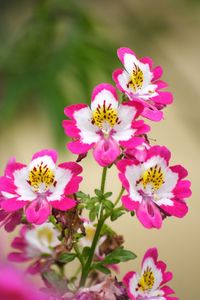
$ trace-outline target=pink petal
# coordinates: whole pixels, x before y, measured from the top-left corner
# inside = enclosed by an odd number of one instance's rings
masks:
[[[166,272],[163,274],[163,278],[162,285],[169,281],[171,281],[173,277],[173,274],[170,272]]]
[[[127,180],[125,175],[122,173],[120,173],[119,176],[119,178],[121,182],[123,187],[128,191],[129,189],[129,184],[128,180]]]
[[[68,120],[64,120],[62,123],[62,125],[64,129],[66,135],[73,138],[77,138],[79,137],[79,133],[80,131],[76,126],[76,125],[75,121]]]
[[[185,202],[180,200],[181,201],[177,200],[173,200],[173,206],[162,205],[160,206],[167,214],[178,217],[179,218],[183,218],[188,212],[188,208]]]
[[[137,210],[136,209],[136,214],[139,220],[143,225],[145,227],[149,229],[151,228],[155,228],[160,229],[162,225],[162,218],[161,214],[159,210],[153,203],[153,202],[148,201],[147,203],[144,201],[141,202],[139,206]]]
[[[153,77],[153,81],[154,81],[158,79],[162,76],[163,72],[162,67],[160,66],[159,66],[155,67],[155,69],[153,71],[154,76]]]
[[[93,154],[95,159],[98,163],[100,166],[104,167],[109,165],[115,161],[120,154],[121,151],[120,150],[119,146],[115,141],[110,138],[108,140],[102,139],[98,142],[94,148]]]
[[[93,89],[92,96],[92,101],[95,101],[96,96],[104,90],[108,90],[113,96],[115,98],[116,102],[118,102],[118,98],[115,88],[110,84],[106,83],[102,83],[98,85]],[[105,100],[107,99],[102,99]]]
[[[156,264],[158,257],[158,251],[156,247],[152,248],[149,248],[144,255],[142,262],[142,267],[146,259],[151,258],[152,258],[155,264]]]
[[[153,66],[153,60],[149,57],[144,57],[140,59],[140,63],[141,62],[145,64],[148,64],[150,69],[151,70]]]
[[[116,164],[117,167],[119,171],[121,171],[123,173],[127,172],[126,171],[127,166],[130,166],[135,165],[133,161],[129,159],[121,159],[123,160],[119,160]]]
[[[162,120],[163,118],[163,112],[158,110],[158,109],[155,108],[153,109],[149,107],[145,107],[142,113],[142,116],[153,121],[158,122]]]
[[[122,87],[118,78],[124,71],[121,69],[117,69],[113,72],[112,77],[115,82],[117,87],[120,91],[125,92],[125,91]]]
[[[5,172],[4,172],[6,177],[9,177],[13,179],[13,173],[17,170],[19,170],[23,168],[24,167],[26,167],[26,165],[19,163],[15,161],[15,158],[11,158],[8,163],[6,167]]]
[[[131,199],[128,195],[124,195],[126,196],[122,196],[122,203],[126,209],[130,210],[128,211],[133,211],[137,210],[140,204],[138,201],[135,201]]]
[[[169,92],[159,91],[160,92],[156,91],[160,94],[152,98],[152,99],[154,102],[163,104],[165,105],[174,103],[173,102],[173,94]]]
[[[159,156],[165,159],[166,163],[168,164],[171,157],[171,154],[169,150],[164,146],[154,145],[156,146],[151,147],[148,152],[147,160],[152,157],[157,156]]]
[[[161,289],[164,293],[166,295],[174,294],[174,290],[167,286],[163,286]]]
[[[13,262],[24,262],[29,260],[31,259],[27,257],[25,253],[21,253],[13,252],[14,253],[10,253],[8,256],[8,260],[12,261]]]
[[[66,116],[72,119],[74,119],[73,115],[74,115],[75,112],[83,108],[88,107],[88,105],[84,104],[80,103],[82,104],[75,104],[65,107],[64,112]]]
[[[70,170],[71,171],[73,175],[77,175],[81,173],[83,169],[78,163],[72,162],[65,162],[60,164],[59,163],[58,167]]]
[[[82,141],[72,141],[74,142],[69,142],[67,145],[67,147],[72,153],[77,154],[82,154],[88,152],[92,147],[93,149],[94,143],[90,144],[84,144],[80,142]]]
[[[192,192],[190,189],[191,183],[189,180],[182,180],[178,182],[174,190],[173,191],[174,196],[175,194],[175,198],[182,199],[183,199],[187,198],[191,196]]]
[[[16,186],[14,184],[13,180],[10,178],[3,176],[1,176],[0,179],[0,192],[4,192],[3,191],[8,193],[15,194]]]
[[[65,188],[65,193],[66,195],[70,195],[76,193],[78,191],[80,183],[81,182],[83,178],[79,176],[75,176],[77,177],[73,177],[70,181]]]
[[[39,225],[45,223],[47,220],[51,212],[50,211],[50,207],[49,203],[45,200],[40,201],[42,200],[35,199],[37,200],[32,201],[26,209],[25,213],[28,222],[31,223]]]
[[[183,166],[179,165],[175,165],[170,167],[171,170],[179,175],[179,178],[180,180],[184,178],[188,175],[188,172]]]
[[[125,47],[122,47],[117,50],[117,54],[119,58],[122,63],[123,65],[124,63],[124,58],[125,54],[131,54],[135,57],[136,57],[135,53],[130,49]]]
[[[77,203],[74,199],[67,197],[66,197],[61,200],[57,201],[52,201],[51,204],[53,208],[63,211],[66,211],[71,209],[77,205]]]
[[[1,206],[5,211],[9,212],[13,212],[18,210],[22,208],[28,203],[27,201],[17,200],[17,198],[10,198],[12,199],[8,199],[2,202]]]
[[[53,149],[45,149],[43,150],[42,150],[34,154],[32,158],[32,161],[37,158],[45,156],[49,156],[53,161],[55,164],[57,160],[57,151]]]

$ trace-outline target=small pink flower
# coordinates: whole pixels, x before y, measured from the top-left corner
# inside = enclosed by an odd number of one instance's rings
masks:
[[[6,173],[0,177],[0,192],[3,197],[1,204],[1,208],[7,212],[15,212],[25,207],[25,212],[27,220],[31,223],[38,224],[43,224],[51,213],[51,207],[65,211],[73,208],[76,204],[75,200],[68,196],[77,192],[80,183],[83,177],[77,176],[82,170],[82,169],[77,163],[67,162],[60,164],[56,167],[57,153],[55,150],[43,150],[34,154],[29,165],[25,165],[14,161],[8,165]]]
[[[153,68],[153,62],[151,58],[147,57],[143,57],[142,59],[138,59],[135,54],[131,49],[127,48],[119,48],[117,52],[119,58],[123,65],[125,69],[118,69],[114,71],[113,76],[113,80],[115,81],[118,88],[129,97],[129,99],[142,103],[144,105],[144,109],[142,115],[147,118],[154,121],[159,121],[163,118],[163,114],[160,110],[167,105],[172,103],[173,97],[171,93],[164,91],[160,91],[168,86],[164,81],[158,80],[162,75],[162,69],[160,66]]]
[[[171,272],[166,271],[166,264],[162,261],[158,261],[158,253],[156,248],[150,248],[145,254],[142,263],[142,269],[141,274],[134,272],[129,272],[124,276],[123,280],[124,284],[127,288],[128,296],[133,300],[178,300],[178,297],[173,297],[174,291],[169,287],[164,284],[171,280],[173,276]]]
[[[47,300],[47,297],[41,294],[34,285],[33,285],[26,279],[24,274],[10,266],[0,263],[0,299],[3,300]]]
[[[93,151],[94,157],[101,167],[107,166],[114,162],[121,153],[121,147],[125,148],[130,147],[132,148],[141,144],[144,139],[138,136],[149,131],[149,126],[145,125],[142,120],[136,121],[135,119],[139,116],[143,109],[143,106],[139,103],[128,102],[120,104],[114,87],[112,85],[104,83],[97,86],[93,89],[91,108],[84,104],[77,104],[65,107],[65,115],[71,119],[63,121],[63,126],[66,134],[74,139],[72,142],[68,143],[67,147],[72,153],[79,154],[87,153],[91,149],[95,150]]]
[[[154,146],[148,150],[145,161],[141,163],[138,161],[125,159],[118,162],[117,166],[120,171],[119,177],[123,185],[128,192],[128,195],[123,196],[122,199],[123,204],[129,211],[136,211],[136,214],[141,223],[147,228],[160,228],[162,224],[162,219],[166,216],[175,216],[181,218],[185,216],[188,211],[188,208],[184,199],[190,197],[191,193],[190,186],[190,181],[184,179],[188,173],[182,166],[178,165],[169,167],[169,160],[171,155],[169,151],[166,147]]]
[[[49,259],[53,260],[53,249],[61,244],[60,240],[57,238],[60,236],[60,232],[50,223],[44,223],[44,224],[30,227],[26,225],[22,227],[20,232],[20,236],[15,237],[11,245],[15,249],[19,252],[13,252],[8,255],[8,260],[15,262],[20,262],[33,261],[32,265],[28,268],[28,272],[34,274],[40,271],[41,268],[45,267],[44,254],[46,259],[51,258]],[[43,263],[40,261],[43,260]],[[48,265],[48,259],[47,262]]]

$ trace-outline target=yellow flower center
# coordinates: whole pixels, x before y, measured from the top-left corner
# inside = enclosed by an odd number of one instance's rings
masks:
[[[133,70],[131,75],[130,76],[130,80],[128,84],[127,85],[128,88],[132,88],[135,92],[139,89],[141,89],[142,85],[143,85],[144,77],[142,70],[135,64],[134,63],[135,68]]]
[[[94,237],[96,230],[96,228],[90,227],[86,227],[85,229],[86,235],[86,239],[91,240],[92,241]]]
[[[52,243],[53,239],[53,234],[52,229],[51,231],[48,227],[44,228],[46,227],[39,229],[37,233],[38,238],[41,242],[43,241],[47,241],[49,245]]]
[[[115,124],[119,124],[120,122],[118,116],[117,110],[112,108],[111,104],[108,104],[110,105],[106,107],[106,103],[104,101],[104,105],[102,107],[98,106],[93,112],[92,119],[92,124],[94,124],[96,125],[106,133],[108,133],[109,132],[111,128],[113,128]]]
[[[56,185],[55,176],[52,170],[48,168],[48,166],[43,164],[43,162],[40,163],[42,164],[36,166],[31,170],[29,174],[29,178],[28,183],[33,187],[34,191],[38,192],[40,189],[41,187],[43,193],[45,191],[53,184],[54,186]]]
[[[155,191],[157,190],[161,187],[164,182],[164,175],[161,168],[157,165],[153,166],[155,167],[152,167],[144,172],[142,176],[139,180],[138,183],[142,182],[144,189],[146,189],[147,185],[150,184],[152,184],[151,185]]]
[[[138,287],[137,290],[147,291],[152,289],[153,286],[155,281],[155,278],[151,268],[149,267],[147,267],[147,268],[144,272],[138,283]]]

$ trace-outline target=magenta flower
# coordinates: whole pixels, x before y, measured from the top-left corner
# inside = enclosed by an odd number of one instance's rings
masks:
[[[97,86],[93,89],[91,108],[84,104],[78,104],[69,106],[65,108],[65,115],[72,120],[64,120],[63,125],[66,134],[74,139],[72,142],[68,143],[68,148],[72,153],[79,154],[87,153],[92,148],[94,157],[99,164],[104,167],[114,162],[121,152],[120,146],[124,148],[129,147],[133,148],[143,142],[143,138],[137,136],[149,131],[149,126],[145,125],[142,120],[137,121],[135,120],[142,111],[143,108],[141,104],[137,103],[135,104],[131,102],[120,104],[114,87],[112,85],[104,83]]]
[[[166,264],[162,261],[158,261],[158,253],[156,248],[150,248],[145,254],[142,263],[142,269],[141,274],[134,272],[130,272],[125,275],[123,279],[124,284],[127,288],[128,296],[129,294],[130,299],[135,300],[178,300],[178,297],[173,297],[174,291],[169,287],[164,284],[171,280],[173,276],[171,272],[166,272]]]
[[[36,287],[31,284],[20,271],[17,270],[12,267],[1,263],[0,266],[0,299],[3,300],[44,300],[48,298],[46,297],[39,292]]]
[[[43,224],[51,213],[51,208],[54,208],[65,211],[70,209],[76,205],[76,201],[68,196],[77,192],[80,183],[83,177],[77,176],[82,170],[82,169],[77,163],[67,162],[60,164],[56,167],[57,153],[55,150],[43,150],[34,154],[29,165],[25,165],[14,161],[8,165],[6,174],[0,178],[0,192],[3,197],[1,204],[1,208],[7,212],[13,212],[18,211],[22,208],[25,208],[25,212],[28,222],[36,224]]]
[[[127,48],[119,48],[117,53],[120,60],[124,66],[125,69],[118,69],[113,72],[113,80],[115,81],[118,88],[129,97],[129,99],[142,103],[144,105],[144,109],[142,115],[147,118],[154,121],[159,121],[163,118],[163,114],[160,110],[167,105],[172,103],[173,97],[170,92],[162,91],[160,90],[167,87],[167,83],[158,79],[162,76],[162,69],[160,66],[153,68],[153,62],[151,58],[147,57],[143,57],[142,59],[138,59],[135,54],[131,49]]]
[[[45,224],[30,227],[25,225],[21,228],[20,232],[20,236],[14,238],[13,242],[12,242],[11,246],[19,252],[13,252],[8,255],[8,260],[15,262],[21,262],[32,261],[32,265],[28,268],[28,272],[34,274],[41,271],[41,269],[48,265],[48,257],[52,262],[55,247],[59,246],[62,242],[57,238],[60,236],[60,232],[50,223],[43,223]],[[44,258],[44,254],[47,261],[45,264]]]
[[[171,155],[169,151],[166,147],[156,146],[152,146],[148,151],[145,161],[143,163],[126,159],[119,161],[117,165],[120,172],[119,177],[123,185],[128,192],[128,195],[122,197],[123,206],[131,211],[136,211],[136,214],[141,223],[147,228],[151,228],[153,227],[160,228],[162,224],[162,219],[166,216],[175,216],[181,218],[189,211],[184,199],[190,197],[191,193],[190,186],[190,181],[184,179],[188,173],[182,166],[178,165],[169,167],[169,160]]]

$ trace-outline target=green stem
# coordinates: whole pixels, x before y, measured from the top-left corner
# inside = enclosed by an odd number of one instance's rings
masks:
[[[82,274],[80,282],[80,286],[84,286],[90,270],[90,268],[93,258],[96,246],[99,239],[99,236],[102,228],[105,221],[105,218],[101,218],[98,223],[95,234],[90,251],[90,253],[87,260],[85,265],[82,271]]]
[[[103,194],[105,190],[105,186],[107,171],[107,167],[104,167],[103,170],[101,182],[101,190]]]
[[[90,270],[91,265],[95,251],[103,225],[106,219],[107,218],[103,216],[102,210],[102,206],[100,205],[99,219],[98,222],[93,240],[88,258],[82,270],[82,275],[80,281],[80,286],[84,286]],[[107,171],[107,167],[104,167],[103,169],[101,181],[101,191],[103,195],[105,190],[105,186]]]
[[[124,187],[122,187],[118,196],[116,199],[116,201],[114,203],[114,207],[116,207],[120,200],[125,190]]]

